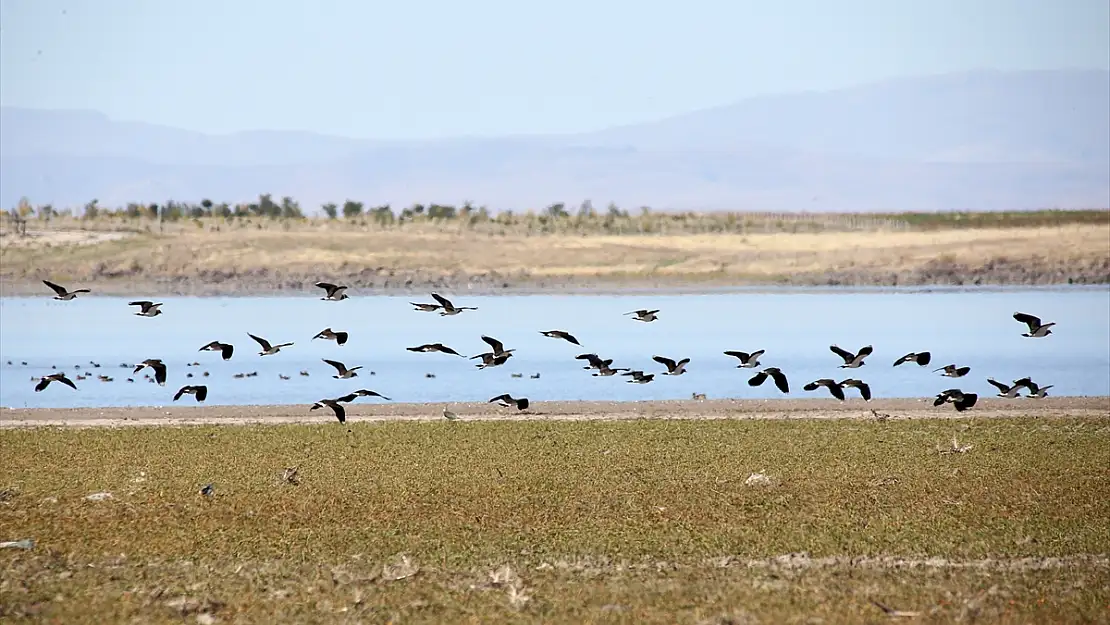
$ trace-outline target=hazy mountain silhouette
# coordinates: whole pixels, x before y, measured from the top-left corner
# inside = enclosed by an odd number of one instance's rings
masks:
[[[257,131],[216,136],[142,123],[115,121],[91,111],[45,111],[4,107],[0,112],[0,203],[9,208],[25,195],[35,203],[78,206],[96,197],[105,206],[135,201],[245,201],[264,193],[295,196],[308,211],[325,202],[354,198],[370,204],[459,203],[467,200],[496,209],[539,208],[560,200],[573,206],[587,198],[600,208],[611,200],[625,207],[807,211],[993,209],[1110,206],[1110,72],[1099,70],[978,72],[894,79],[830,92],[808,92],[763,97],[654,122],[571,135],[400,142],[370,141],[299,132]]]

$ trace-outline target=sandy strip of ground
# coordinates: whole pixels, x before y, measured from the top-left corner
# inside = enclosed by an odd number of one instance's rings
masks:
[[[1044,417],[1085,417],[1110,418],[1110,396],[1095,397],[1065,397],[1000,399],[984,398],[971,410],[958,414],[951,405],[933,407],[931,398],[879,399],[868,402],[856,399],[840,402],[833,399],[691,400],[627,402],[535,402],[526,412],[485,403],[422,404],[418,403],[356,403],[346,405],[348,422],[372,422],[442,420],[442,409],[447,406],[464,421],[509,420],[602,420],[657,419],[867,419],[886,418],[890,419]],[[0,428],[52,426],[90,427],[271,424],[286,423],[335,423],[335,418],[329,409],[310,411],[308,405],[232,406],[175,405],[125,408],[8,409],[0,413]]]

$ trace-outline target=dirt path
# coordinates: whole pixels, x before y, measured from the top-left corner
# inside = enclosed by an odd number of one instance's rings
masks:
[[[874,411],[891,419],[951,418],[973,419],[1033,416],[1047,418],[1067,416],[1081,416],[1110,419],[1110,397],[1051,397],[1042,399],[983,399],[971,410],[958,414],[951,406],[933,407],[931,399],[883,399],[865,403],[860,400],[841,402],[831,399],[738,400],[613,402],[538,402],[523,412],[482,403],[428,404],[409,403],[385,404],[356,403],[347,405],[348,422],[421,421],[443,420],[442,410],[445,406],[460,416],[460,421],[566,420],[695,419],[842,419],[875,420]],[[335,423],[335,418],[329,409],[310,411],[308,405],[250,406],[202,406],[170,405],[132,408],[11,409],[0,412],[0,429],[48,426],[90,427],[270,424],[285,423]]]

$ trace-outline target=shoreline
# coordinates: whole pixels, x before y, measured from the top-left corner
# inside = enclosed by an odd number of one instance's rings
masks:
[[[433,291],[481,296],[617,296],[796,293],[868,293],[999,292],[1022,290],[1050,291],[1075,289],[1110,290],[1110,282],[1058,282],[1036,283],[1007,282],[971,283],[922,283],[856,284],[788,283],[664,280],[649,282],[592,282],[573,281],[523,282],[498,286],[483,283],[431,284],[416,286],[393,285],[359,286],[353,282],[339,280],[340,284],[348,284],[351,296],[421,296]],[[160,281],[134,281],[98,281],[82,282],[80,288],[89,288],[92,292],[81,297],[168,297],[319,297],[321,290],[308,281],[289,288],[280,285],[258,286],[207,283],[170,286]],[[29,298],[50,296],[52,292],[39,281],[12,282],[0,280],[0,298]]]
[[[967,420],[1014,417],[1084,417],[1110,419],[1110,395],[1032,399],[981,398],[974,408],[959,414],[950,406],[933,407],[931,398],[876,399],[869,402],[853,399],[843,402],[830,398],[758,400],[754,399],[613,401],[564,401],[536,402],[524,412],[479,402],[439,403],[347,403],[347,425],[366,422],[379,424],[402,421],[444,421],[441,410],[447,406],[460,417],[456,424],[472,421],[621,421],[641,419],[708,420],[734,419],[738,420],[837,419],[879,422],[872,410],[892,420],[917,419],[944,419]],[[11,408],[0,411],[0,430],[46,427],[112,427],[213,425],[339,424],[329,409],[310,411],[309,404],[283,405],[235,405],[189,406],[175,405],[115,408]]]

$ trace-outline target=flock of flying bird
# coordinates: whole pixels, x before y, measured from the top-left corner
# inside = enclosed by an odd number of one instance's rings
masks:
[[[593,370],[594,377],[628,376],[628,383],[649,384],[657,374],[624,367],[613,367],[613,359],[603,359],[595,353],[582,353],[574,358],[588,362],[585,370]],[[856,389],[864,401],[871,400],[871,388],[863,381],[854,377],[838,381],[831,378],[822,378],[803,385],[805,392],[825,388],[836,400],[846,400],[845,389]],[[999,397],[1014,398],[1025,388],[1028,397],[1044,398],[1052,385],[1040,386],[1027,377],[1006,384],[989,377],[986,381],[997,388]],[[343,403],[350,403],[361,397],[389,398],[369,389],[360,389],[343,396],[318,400],[310,409],[330,408],[340,423],[347,421]],[[491,350],[468,358],[481,360],[476,368],[483,369],[505,364],[516,350],[505,348],[502,342],[485,334],[481,338]],[[941,391],[934,399],[934,406],[952,403],[958,412],[975,406],[979,395],[954,388]],[[454,316],[477,307],[456,306],[448,299],[436,293],[431,293],[436,303],[411,303],[418,312],[438,312],[440,316]],[[746,382],[753,387],[760,386],[770,378],[781,393],[789,393],[789,380],[780,368],[772,366],[760,369]],[[1043,338],[1051,334],[1055,322],[1044,323],[1036,316],[1017,311],[1012,317],[1029,328],[1023,337]],[[871,344],[853,353],[832,344],[829,349],[843,360],[840,368],[859,369],[873,352]],[[758,368],[765,349],[751,352],[726,350],[722,353],[739,360],[738,368]],[[151,358],[134,365],[136,373],[148,367],[154,371],[154,381],[164,386],[167,378],[167,367],[161,359]],[[661,375],[679,376],[685,373],[689,358],[676,360],[655,354],[652,359],[667,369]],[[347,287],[318,281],[315,285],[325,291],[324,301],[348,300]],[[34,391],[42,391],[55,381],[77,390],[76,384],[61,371],[39,378]],[[203,402],[209,393],[207,385],[184,385],[174,394],[174,402],[187,394],[192,394],[197,402]],[[272,343],[264,338],[247,333],[260,347],[259,356],[273,355],[294,343]],[[892,363],[895,367],[907,363],[928,366],[932,358],[930,351],[908,353]],[[355,378],[361,366],[348,367],[338,360],[321,359],[336,370],[335,380]],[[530,400],[503,394],[488,400],[501,406],[527,410]],[[139,307],[137,316],[152,317],[162,314],[160,303],[139,299],[128,304]],[[438,352],[466,358],[462,354],[440,342],[405,348],[413,352]],[[79,289],[72,291],[49,281],[42,281],[56,293],[53,299],[68,302],[89,289]],[[198,350],[219,352],[223,360],[230,360],[235,352],[232,344],[213,340]],[[329,327],[316,334],[313,339],[333,340],[341,347],[349,338],[348,332],[334,331]],[[970,367],[949,364],[933,371],[952,378],[962,378],[970,372]],[[648,323],[657,320],[660,310],[641,309],[627,313],[637,321]],[[540,331],[545,336],[581,346],[577,338],[563,330]],[[456,414],[444,407],[443,416],[450,420],[457,419]]]

